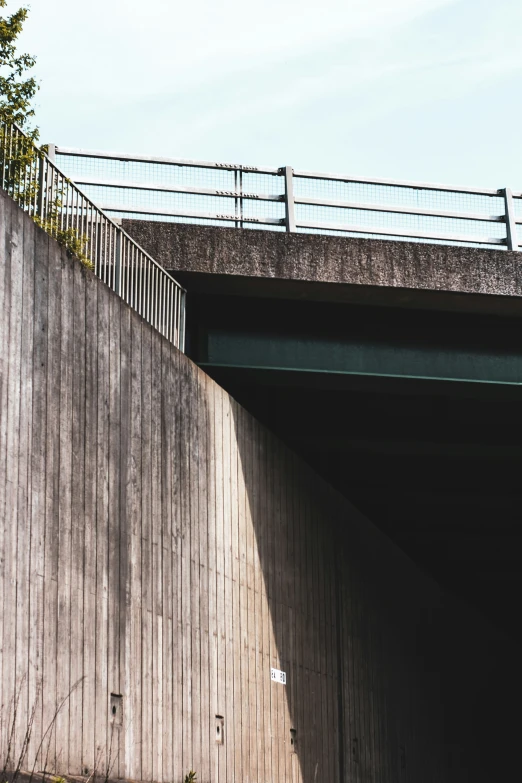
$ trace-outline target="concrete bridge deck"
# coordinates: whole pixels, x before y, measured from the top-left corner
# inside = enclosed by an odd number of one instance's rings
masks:
[[[168,269],[175,270],[182,279],[190,279],[188,275],[216,275],[236,278],[225,283],[214,277],[212,284],[219,290],[245,290],[245,278],[256,278],[256,291],[264,290],[259,283],[264,280],[278,280],[278,295],[307,297],[308,284],[314,283],[312,298],[375,304],[389,304],[441,308],[519,314],[522,310],[522,273],[522,256],[515,252],[467,247],[320,235],[234,229],[140,220],[123,220],[123,227]],[[433,294],[446,293],[444,299]],[[271,295],[277,295],[272,286]]]

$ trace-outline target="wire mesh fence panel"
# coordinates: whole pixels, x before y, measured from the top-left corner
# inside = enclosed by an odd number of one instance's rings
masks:
[[[302,229],[319,231],[346,226],[346,233],[364,235],[455,243],[496,245],[505,243],[506,231],[504,215],[504,197],[497,193],[473,193],[455,190],[416,187],[408,185],[322,179],[318,177],[301,177],[297,174],[294,178],[294,197],[296,205],[296,223]]]
[[[99,153],[75,155],[57,148],[57,155],[61,166],[89,196],[103,207],[104,211],[118,217],[137,216],[160,219],[169,222],[188,222],[209,225],[227,225],[280,228],[284,220],[284,199],[277,171],[267,172],[248,167],[231,167],[232,164],[204,164],[176,162],[163,163],[131,159],[110,158]]]
[[[0,123],[0,174],[2,187],[41,227],[81,261],[153,326],[178,347],[184,350],[185,293],[179,284],[101,209],[89,195],[78,188],[67,172],[63,171],[16,126]]]
[[[522,224],[522,194],[512,194],[508,191],[345,177],[337,175],[294,172],[289,167],[265,168],[218,163],[142,157],[64,148],[57,148],[57,154],[64,171],[79,184],[88,196],[114,216],[151,220],[304,232],[448,244],[519,249],[517,223]]]

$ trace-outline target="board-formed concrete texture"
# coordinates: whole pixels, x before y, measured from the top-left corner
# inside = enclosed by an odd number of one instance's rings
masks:
[[[505,703],[518,705],[510,647],[481,618],[451,600],[381,533],[197,367],[156,332],[76,260],[72,259],[5,196],[0,194],[0,761],[16,764],[34,708],[32,730],[22,767],[56,773],[178,783],[193,768],[201,783],[293,783],[399,781],[446,783],[491,780],[484,754],[491,756],[500,775],[516,746],[503,734],[508,747],[495,746]],[[272,668],[285,672],[286,684],[271,678]]]
[[[123,225],[133,238],[167,268],[186,272],[268,278],[280,280],[338,284],[404,290],[444,291],[453,293],[511,297],[522,297],[522,253],[476,248],[337,236],[214,227],[139,220],[124,220]]]

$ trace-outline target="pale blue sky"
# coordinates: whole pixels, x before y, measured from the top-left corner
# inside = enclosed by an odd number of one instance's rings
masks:
[[[38,57],[36,73],[41,82],[36,111],[42,139],[62,145],[269,166],[291,165],[299,169],[493,187],[509,186],[522,191],[522,1],[518,0],[218,0],[87,0],[31,0],[31,11],[21,46]]]

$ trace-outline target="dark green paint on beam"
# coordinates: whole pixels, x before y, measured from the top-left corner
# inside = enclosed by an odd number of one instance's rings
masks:
[[[522,354],[481,351],[475,346],[469,349],[430,345],[403,345],[358,339],[318,338],[231,332],[211,330],[207,334],[205,358],[198,363],[202,366],[275,371],[306,372],[345,375],[355,375],[513,385],[522,385]]]

